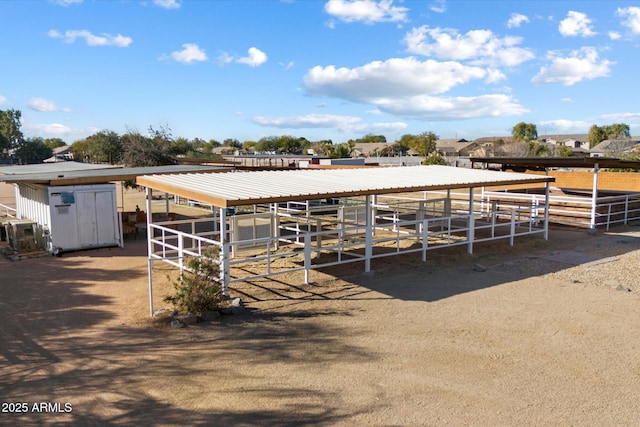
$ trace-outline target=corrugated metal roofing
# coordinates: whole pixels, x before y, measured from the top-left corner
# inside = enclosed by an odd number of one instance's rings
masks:
[[[141,175],[164,174],[196,173],[226,171],[231,169],[227,167],[191,165],[173,165],[125,168],[117,166],[94,165],[72,162],[62,162],[43,165],[32,165],[0,168],[0,173],[5,173],[5,169],[15,171],[0,177],[0,181],[15,183],[23,183],[57,185],[89,184],[128,180]],[[27,166],[51,166],[48,168],[32,168]],[[63,167],[66,163],[74,164]]]
[[[388,194],[411,191],[435,190],[486,186],[552,182],[554,178],[550,177],[443,166],[417,166],[409,167],[315,170],[239,172],[216,174],[196,174],[143,176],[137,177],[137,183],[143,186],[220,207],[224,207],[297,200],[317,199],[361,195]]]

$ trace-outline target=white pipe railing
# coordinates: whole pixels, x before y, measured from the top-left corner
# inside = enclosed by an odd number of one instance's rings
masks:
[[[18,211],[14,208],[3,204],[0,204],[0,214],[1,212],[3,217],[4,216],[10,218],[16,218],[17,212]]]
[[[598,197],[596,207],[595,226],[605,226],[607,231],[613,224],[628,224],[630,219],[640,219],[640,194],[635,193],[626,195]],[[582,198],[567,196],[549,196],[549,208],[550,221],[570,225],[589,225],[585,221],[591,221],[591,213],[592,201]],[[494,191],[485,191],[483,201],[487,211],[492,210],[527,205],[541,209],[540,204],[544,205],[544,195],[519,193],[509,193]]]

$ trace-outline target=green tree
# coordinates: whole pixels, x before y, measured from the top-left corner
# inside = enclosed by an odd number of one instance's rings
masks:
[[[147,137],[136,131],[130,131],[121,137],[123,147],[122,160],[127,167],[136,167],[166,165],[175,163],[171,148],[170,142],[165,133],[161,132],[157,132],[150,128],[153,132],[151,137]]]
[[[424,132],[418,135],[404,135],[401,137],[400,144],[402,145],[406,145],[414,151],[420,156],[426,158],[432,153],[436,151],[436,142],[439,138],[434,132],[428,131],[430,132]]]
[[[40,163],[44,160],[52,156],[52,149],[45,144],[43,138],[39,137],[35,137],[33,138],[27,138],[18,143],[16,150],[16,156],[19,160],[20,164],[27,164]]]
[[[387,142],[386,137],[383,135],[374,135],[370,133],[360,138],[353,140],[349,140],[349,142],[358,143],[381,143],[379,142],[385,143]]]
[[[193,143],[186,138],[182,137],[179,137],[174,140],[170,141],[171,152],[176,156],[185,156],[188,152],[193,151]]]
[[[108,130],[103,130],[92,135],[87,138],[92,154],[92,163],[100,163],[119,164],[122,159],[122,152],[123,150],[120,136],[116,132]]]
[[[536,124],[521,122],[512,127],[512,134],[514,141],[519,142],[528,142],[535,141],[538,136]]]
[[[592,148],[604,140],[609,139],[625,139],[631,137],[629,125],[622,123],[613,123],[615,124],[605,125],[601,127],[594,124],[590,129],[588,139],[590,148]]]
[[[630,129],[629,125],[622,123],[613,123],[615,124],[608,125],[604,127],[605,132],[607,136],[607,139],[625,139],[631,137],[630,133]]]
[[[65,141],[59,138],[45,138],[43,141],[45,145],[53,150],[53,149],[67,145]]]
[[[342,144],[333,145],[333,149],[330,155],[331,158],[347,158],[351,157],[352,148],[349,143],[340,143]]]
[[[21,127],[21,110],[10,109],[4,111],[0,110],[0,158],[5,158],[8,156],[9,150],[18,146],[24,139],[23,135],[20,129]]]
[[[597,125],[593,124],[590,129],[588,135],[589,147],[592,148],[607,138],[605,130]]]
[[[242,149],[242,144],[239,140],[230,138],[228,138],[223,141],[222,146],[236,148],[240,149],[241,147]]]
[[[447,165],[447,163],[443,156],[438,153],[434,153],[426,157],[424,161],[422,161],[422,165]]]

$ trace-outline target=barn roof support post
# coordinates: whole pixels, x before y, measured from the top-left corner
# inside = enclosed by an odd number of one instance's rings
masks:
[[[595,163],[593,167],[593,184],[592,193],[591,208],[590,229],[595,231],[596,225],[597,206],[598,192],[598,178],[599,164]]]
[[[473,253],[473,242],[475,238],[475,232],[474,228],[475,226],[474,203],[474,188],[470,186],[469,191],[469,206],[468,229],[468,253],[471,254]]]
[[[549,205],[550,201],[550,183],[546,181],[545,186],[545,194],[544,217],[544,239],[547,240],[549,239],[549,215],[550,209]],[[548,169],[547,172],[548,174]]]
[[[366,224],[365,247],[365,272],[369,272],[371,268],[372,248],[373,227],[372,224],[372,197],[368,194],[365,198],[365,210],[366,208],[365,217]]]
[[[148,187],[145,188],[147,229],[148,260],[148,276],[149,298],[150,314],[152,317],[154,312],[153,299],[153,280],[152,276],[153,262],[152,253],[153,249],[152,238],[153,238],[151,226],[152,219],[151,204],[152,194],[153,190]]]
[[[224,296],[228,296],[228,287],[230,279],[229,254],[229,245],[227,236],[226,215],[227,213],[225,208],[219,209],[220,215],[220,279],[222,286],[222,293]]]

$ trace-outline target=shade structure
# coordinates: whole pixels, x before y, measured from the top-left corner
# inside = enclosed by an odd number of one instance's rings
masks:
[[[407,192],[439,190],[538,183],[542,184],[554,181],[553,177],[433,165],[429,166],[316,170],[301,170],[191,174],[152,176],[140,176],[136,179],[138,184],[153,190],[157,190],[222,208],[255,204],[340,197],[388,194]]]

